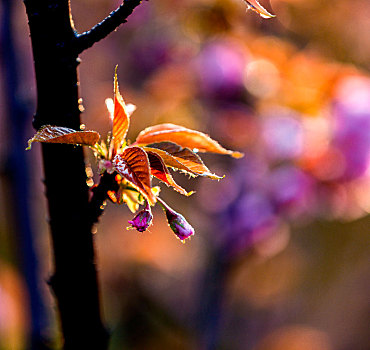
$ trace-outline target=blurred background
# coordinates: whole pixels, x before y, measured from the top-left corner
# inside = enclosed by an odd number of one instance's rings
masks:
[[[133,141],[139,131],[153,124],[170,122],[206,132],[227,148],[245,152],[245,157],[240,160],[206,154],[203,158],[210,169],[225,178],[219,182],[208,179],[189,179],[180,174],[174,174],[176,181],[188,190],[197,191],[188,199],[162,185],[162,198],[177,211],[181,212],[196,229],[195,237],[183,244],[175,238],[159,208],[154,208],[154,225],[145,233],[125,230],[132,215],[127,207],[108,204],[95,235],[101,287],[106,321],[112,333],[111,350],[199,350],[369,350],[370,288],[370,74],[370,2],[366,0],[261,0],[261,4],[278,17],[267,20],[248,10],[242,0],[152,0],[141,4],[125,25],[84,53],[79,70],[84,111],[82,118],[87,127],[105,135],[110,128],[104,100],[113,95],[113,73],[117,64],[121,92],[125,100],[136,105],[128,137]],[[46,337],[51,345],[58,346],[58,326],[53,299],[46,283],[52,269],[39,145],[25,153],[26,142],[33,134],[31,123],[35,105],[35,86],[30,43],[24,6],[21,1],[1,0],[0,5],[1,48],[0,100],[0,350],[22,350]],[[75,28],[80,32],[88,30],[121,3],[113,0],[72,0]],[[86,149],[87,162],[97,174],[92,154]]]

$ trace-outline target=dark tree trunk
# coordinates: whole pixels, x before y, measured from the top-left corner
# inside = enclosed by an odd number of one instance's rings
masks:
[[[64,349],[107,349],[108,333],[102,324],[94,252],[93,239],[88,209],[89,197],[85,171],[84,156],[82,147],[43,144],[42,148],[46,195],[48,202],[50,224],[54,254],[54,272],[50,280],[50,284],[56,297],[64,340]],[[37,86],[37,109],[33,123],[36,129],[47,124],[69,127],[78,130],[80,125],[80,118],[77,69],[78,59],[74,44],[76,36],[70,20],[69,0],[25,0],[32,42]]]
[[[101,183],[94,191],[90,201],[86,178],[83,149],[75,146],[54,144],[42,144],[44,176],[54,256],[54,272],[49,281],[57,301],[64,341],[64,349],[92,349],[103,350],[107,348],[109,334],[102,323],[99,296],[92,230],[92,226],[98,219],[102,212],[101,205],[106,198],[107,187],[115,185],[110,176],[103,177]],[[127,0],[100,23],[95,26],[89,31],[79,35],[72,25],[69,0],[24,0],[29,23],[34,59],[37,90],[37,108],[32,125],[37,129],[45,125],[62,126],[80,130],[80,113],[77,68],[79,63],[78,54],[105,37],[125,21],[142,0]]]

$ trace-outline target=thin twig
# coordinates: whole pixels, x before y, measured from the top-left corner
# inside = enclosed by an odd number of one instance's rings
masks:
[[[114,11],[109,14],[105,19],[96,25],[90,30],[76,36],[76,44],[75,44],[78,55],[79,54],[99,41],[118,28],[118,26],[126,22],[127,17],[132,14],[133,10],[143,1],[141,0],[124,0],[122,4]]]

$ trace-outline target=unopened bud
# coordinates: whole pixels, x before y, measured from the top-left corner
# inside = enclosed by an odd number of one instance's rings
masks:
[[[138,231],[143,232],[151,225],[153,217],[151,211],[149,204],[147,202],[146,208],[142,210],[130,221],[127,222],[132,225],[130,226]]]
[[[181,214],[178,213],[168,206],[164,201],[157,197],[158,201],[162,207],[166,214],[167,220],[170,227],[177,237],[182,241],[183,241],[191,236],[195,233],[194,229]]]

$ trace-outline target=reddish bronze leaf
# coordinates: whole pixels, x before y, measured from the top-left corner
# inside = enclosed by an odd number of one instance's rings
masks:
[[[43,127],[36,133],[34,137],[29,140],[27,149],[30,149],[33,142],[52,143],[60,143],[67,144],[84,145],[93,146],[98,141],[100,137],[99,133],[92,131],[78,131],[68,128],[64,127],[47,125]]]
[[[260,4],[257,0],[244,0],[246,3],[248,7],[248,9],[250,9],[254,11],[260,15],[261,17],[266,19],[275,17],[276,16],[270,13],[263,7]]]
[[[151,177],[149,160],[147,155],[145,151],[139,147],[127,147],[122,153],[115,156],[113,162],[115,169],[118,173],[132,184],[148,201],[152,206],[156,202],[156,198],[151,190]]]
[[[165,164],[161,157],[157,154],[153,152],[147,150],[147,154],[149,159],[151,171],[151,174],[169,186],[171,186],[178,192],[184,195],[189,196],[193,193],[192,192],[188,192],[183,188],[176,183],[172,177]]]
[[[164,161],[165,165],[184,171],[193,175],[198,176],[196,175],[206,176],[212,179],[220,179],[223,177],[220,177],[215,174],[211,173],[198,155],[187,148],[184,148],[172,142],[162,142],[158,143],[150,144],[148,146],[143,148],[147,151],[150,151],[158,154]]]
[[[147,128],[141,132],[136,139],[136,143],[141,144],[147,144],[156,143],[164,141],[167,141],[175,143],[185,148],[187,148],[201,152],[208,152],[231,155],[233,157],[240,158],[244,155],[239,152],[235,152],[224,148],[216,141],[212,139],[207,135],[201,132],[185,128],[184,127],[168,123],[166,124],[161,124]]]
[[[122,145],[125,139],[129,126],[130,118],[130,114],[124,101],[119,91],[118,81],[117,76],[117,72],[115,72],[114,83],[114,101],[113,124],[113,129],[112,133],[114,146],[113,147],[113,156],[116,155],[118,150]]]

